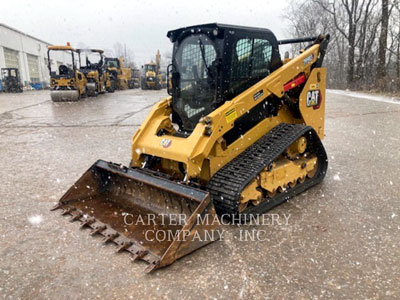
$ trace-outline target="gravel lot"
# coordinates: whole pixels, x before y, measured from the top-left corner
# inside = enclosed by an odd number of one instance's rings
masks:
[[[90,165],[100,158],[105,160],[129,164],[131,138],[153,104],[166,95],[165,91],[128,90],[86,99],[75,103],[52,103],[48,91],[28,92],[21,94],[0,94],[0,155],[1,159],[0,188],[0,296],[7,299],[289,299],[400,299],[400,178],[400,102],[385,102],[344,92],[331,91],[327,93],[326,136],[324,142],[329,158],[329,171],[323,183],[271,211],[281,217],[290,214],[289,223],[259,226],[253,225],[249,229],[266,230],[263,241],[244,242],[240,240],[241,227],[231,225],[225,226],[226,234],[225,239],[209,245],[179,260],[169,267],[147,274],[142,272],[146,264],[142,261],[131,263],[128,253],[115,254],[115,246],[103,245],[100,237],[92,237],[76,223],[70,223],[58,213],[48,211]]]

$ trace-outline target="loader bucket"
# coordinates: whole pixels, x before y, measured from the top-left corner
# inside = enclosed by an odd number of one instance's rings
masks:
[[[169,265],[179,258],[217,239],[219,235],[218,229],[219,223],[214,207],[207,192],[157,176],[140,169],[134,169],[99,160],[86,171],[83,175],[65,194],[53,209],[63,209],[62,215],[71,215],[71,221],[80,221],[82,227],[88,227],[92,229],[91,234],[99,234],[104,236],[104,242],[112,242],[118,246],[117,251],[129,251],[133,256],[133,260],[141,259],[149,263],[146,272]]]

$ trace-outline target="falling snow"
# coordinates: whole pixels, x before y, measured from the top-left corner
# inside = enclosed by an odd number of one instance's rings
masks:
[[[43,217],[40,215],[36,215],[28,217],[28,221],[33,225],[38,225],[43,222]]]
[[[400,134],[398,129],[399,107],[394,98],[389,101],[372,101],[346,93],[327,93],[324,145],[328,153],[329,167],[324,182],[269,212],[281,215],[286,213],[291,215],[288,226],[252,226],[251,229],[266,230],[265,241],[241,242],[239,234],[244,227],[226,225],[227,239],[202,248],[195,253],[179,260],[172,266],[150,274],[143,274],[144,262],[131,263],[129,252],[115,254],[115,245],[101,243],[101,236],[90,237],[88,229],[79,230],[79,222],[69,223],[69,217],[48,211],[89,166],[99,158],[128,165],[131,158],[131,137],[156,101],[165,96],[165,91],[160,92],[129,90],[100,96],[95,99],[87,98],[80,102],[53,104],[48,98],[48,92],[25,92],[21,95],[0,95],[0,108],[7,112],[0,115],[0,141],[4,159],[2,168],[0,236],[2,240],[0,264],[0,294],[9,299],[43,298],[50,299],[66,298],[71,299],[205,299],[343,299],[397,299],[399,294],[400,220],[399,200]],[[127,111],[140,111],[133,117],[126,117]],[[86,181],[83,186],[89,189],[94,185]],[[116,212],[115,217],[125,216],[126,212]],[[142,148],[134,150],[138,154],[142,154]]]

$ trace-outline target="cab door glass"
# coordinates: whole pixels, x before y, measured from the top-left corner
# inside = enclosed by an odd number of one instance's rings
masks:
[[[248,88],[261,79],[269,75],[272,55],[272,44],[266,39],[241,38],[236,41],[235,47],[233,47],[232,58],[232,64],[230,80],[230,94],[234,97]]]

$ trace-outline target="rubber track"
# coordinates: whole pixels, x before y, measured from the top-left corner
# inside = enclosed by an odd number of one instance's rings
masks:
[[[312,178],[307,178],[303,183],[299,184],[292,188],[287,188],[283,193],[277,193],[274,197],[266,199],[256,206],[250,207],[244,211],[241,215],[256,214],[260,214],[268,210],[316,184],[322,181],[326,173],[327,167],[327,156],[323,146],[316,132],[312,127],[300,124],[291,124],[281,123],[274,128],[234,159],[219,170],[211,179],[208,185],[207,190],[209,191],[217,212],[220,216],[225,214],[239,216],[238,210],[239,198],[243,189],[266,167],[272,163],[294,142],[303,135],[307,138],[307,152],[316,154],[318,159],[318,167],[316,175]]]

